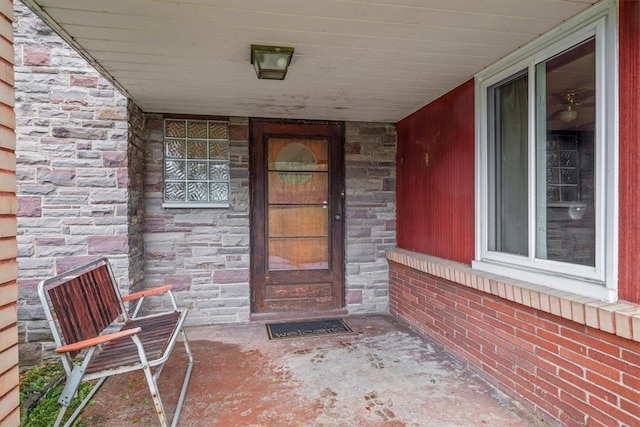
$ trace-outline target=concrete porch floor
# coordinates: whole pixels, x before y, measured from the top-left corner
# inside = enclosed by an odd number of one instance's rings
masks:
[[[501,426],[542,426],[546,425],[468,370],[433,343],[418,336],[388,315],[346,317],[346,322],[355,332],[351,334],[269,341],[264,323],[191,327],[187,332],[195,359],[193,374],[178,426]],[[85,412],[81,426],[106,426],[159,425],[142,373],[136,372],[107,380]],[[158,382],[168,416],[173,414],[186,361],[182,345],[178,343]]]

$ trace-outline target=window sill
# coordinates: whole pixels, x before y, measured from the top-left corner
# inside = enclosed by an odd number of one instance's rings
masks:
[[[631,340],[640,342],[640,305],[622,301],[613,303],[578,295],[508,278],[474,269],[467,265],[398,248],[385,251],[388,260],[440,278],[532,308]]]
[[[227,203],[208,203],[186,202],[180,202],[176,203],[166,202],[161,204],[163,208],[193,209],[204,208],[229,208],[231,204]]]

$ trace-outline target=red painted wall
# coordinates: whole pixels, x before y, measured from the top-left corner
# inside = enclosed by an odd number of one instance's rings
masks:
[[[640,343],[622,338],[438,278],[392,262],[390,266],[390,312],[421,333],[434,339],[504,391],[529,407],[553,425],[556,420],[567,426],[605,426],[609,427],[640,426]]]
[[[621,0],[619,6],[619,114],[619,235],[619,299],[640,303],[640,270],[637,259],[640,253],[640,212],[639,208],[640,198],[640,3],[636,0]]]
[[[640,343],[607,333],[450,282],[396,263],[390,262],[390,312],[423,334],[433,338],[504,391],[530,407],[548,421],[573,426],[640,426]],[[472,184],[473,180],[473,92],[469,82],[399,123],[398,128],[398,245],[403,248],[466,262],[473,256],[472,228],[473,224]],[[619,4],[620,125],[619,130],[619,299],[640,303],[640,271],[637,260],[640,249],[640,52],[640,0],[621,0]],[[425,153],[433,153],[435,159],[448,159],[453,152],[461,163],[446,161],[446,170],[430,170],[423,162]],[[460,120],[457,130],[445,111],[467,112],[468,120]],[[469,194],[469,205],[455,195]],[[454,209],[442,207],[449,202]],[[415,188],[420,193],[412,197]]]
[[[474,103],[473,81],[469,81],[401,121],[397,124],[398,138],[397,163],[397,245],[401,248],[466,263],[470,262],[474,255]],[[640,304],[640,271],[637,260],[640,249],[640,214],[637,207],[640,196],[640,9],[640,0],[621,0],[619,4],[619,104],[620,110],[619,145],[619,299]]]
[[[469,264],[474,257],[474,82],[470,80],[437,100],[399,122],[397,128],[397,245],[401,248]]]

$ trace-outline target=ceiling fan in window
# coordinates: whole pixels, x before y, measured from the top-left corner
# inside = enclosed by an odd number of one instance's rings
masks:
[[[548,120],[554,120],[558,119],[567,123],[577,119],[579,110],[586,108],[593,108],[596,104],[590,100],[594,97],[595,91],[591,89],[586,89],[579,91],[570,89],[565,92],[554,95],[561,101],[556,106],[556,110],[548,116]],[[582,107],[579,109],[576,107]]]

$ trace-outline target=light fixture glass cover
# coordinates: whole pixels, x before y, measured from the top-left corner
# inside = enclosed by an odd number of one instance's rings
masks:
[[[257,75],[259,79],[264,79],[283,80],[285,77],[295,48],[287,47],[269,46],[255,45],[251,45],[251,62],[254,66]]]
[[[561,120],[565,122],[570,122],[576,119],[578,114],[576,110],[572,109],[571,105],[569,105],[566,110],[563,110],[559,115],[560,120]]]

